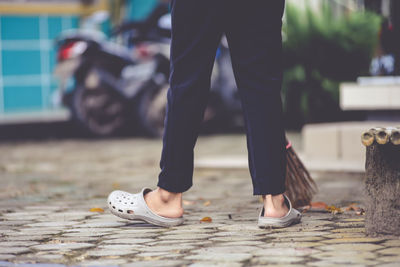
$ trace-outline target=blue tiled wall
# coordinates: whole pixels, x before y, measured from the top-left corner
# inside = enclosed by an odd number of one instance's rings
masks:
[[[2,40],[26,40],[39,39],[39,21],[38,17],[32,16],[3,16],[0,18],[1,22],[1,34]]]
[[[56,61],[56,52],[54,48],[54,40],[62,31],[72,28],[77,28],[79,24],[79,17],[76,15],[67,16],[27,15],[6,15],[0,14],[0,114],[19,111],[25,111],[49,109],[54,108],[52,102],[52,95],[57,86],[57,82],[52,75]]]
[[[42,86],[25,85],[27,86],[9,86],[5,87],[4,94],[4,107],[5,111],[23,111],[31,109],[42,109],[43,105]]]
[[[126,16],[134,20],[141,20],[145,18],[153,9],[155,7],[159,0],[131,0],[127,1],[127,12]]]
[[[2,50],[2,63],[3,69],[2,73],[3,75],[3,79],[7,80],[7,76],[15,75],[22,76],[21,78],[22,80],[24,75],[41,75],[41,51],[37,50]]]
[[[79,27],[79,15],[22,15],[1,14],[0,9],[0,115],[10,113],[22,111],[46,110],[57,108],[53,103],[52,97],[57,87],[57,82],[54,77],[53,73],[56,61],[56,53],[54,45],[54,40],[62,31],[73,28]],[[159,0],[127,0],[127,19],[143,19],[148,15]],[[107,31],[107,26],[102,29]]]

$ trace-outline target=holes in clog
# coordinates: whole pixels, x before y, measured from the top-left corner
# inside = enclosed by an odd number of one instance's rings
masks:
[[[132,205],[135,203],[133,202],[129,203]]]
[[[123,210],[119,209],[117,210],[122,213],[123,213]]]
[[[112,204],[110,201],[109,204]]]
[[[124,204],[127,204],[127,202],[124,202]]]
[[[132,210],[127,210],[127,213],[130,214],[134,214],[134,211]]]
[[[116,209],[115,206],[112,206],[113,209]]]

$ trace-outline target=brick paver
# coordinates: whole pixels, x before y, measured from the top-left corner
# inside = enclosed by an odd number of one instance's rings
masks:
[[[341,214],[332,214],[322,210],[309,210],[303,214],[303,222],[287,229],[257,229],[256,222],[260,206],[259,198],[251,196],[252,191],[248,171],[237,169],[213,169],[201,168],[195,172],[195,185],[185,196],[185,225],[167,229],[155,227],[142,223],[119,219],[110,214],[106,207],[106,195],[115,188],[136,192],[145,186],[155,186],[158,170],[158,162],[161,149],[160,140],[126,139],[101,141],[71,140],[0,144],[0,261],[0,266],[56,266],[72,265],[77,266],[266,266],[282,266],[290,264],[294,266],[376,266],[400,266],[400,239],[393,237],[367,237],[364,232],[364,216],[352,211],[345,211]],[[315,175],[320,191],[314,200],[342,207],[354,202],[362,207],[363,191],[362,174],[345,174],[319,173]],[[239,135],[202,137],[199,141],[195,157],[244,155],[246,151],[244,137]],[[199,222],[205,216],[212,217],[212,222]],[[90,208],[103,208],[105,212],[91,212]]]

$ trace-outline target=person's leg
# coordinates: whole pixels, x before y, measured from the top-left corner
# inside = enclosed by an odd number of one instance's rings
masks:
[[[267,1],[263,0],[250,0],[245,2],[246,8],[242,7],[244,1],[226,1],[229,10],[227,20],[226,32],[230,48],[235,76],[241,98],[246,127],[249,164],[253,185],[253,194],[264,196],[265,216],[280,217],[286,214],[288,210],[284,203],[282,194],[285,190],[286,161],[285,140],[281,95],[282,67],[281,58],[282,50],[281,29],[284,6],[284,0]]]
[[[182,207],[172,208],[176,211],[167,211],[170,204],[177,207],[181,200],[181,193],[188,190],[192,186],[193,166],[193,150],[198,136],[209,94],[211,74],[217,49],[222,35],[222,29],[220,25],[221,16],[220,11],[221,2],[213,0],[172,0],[172,28],[170,88],[168,92],[168,101],[163,140],[163,147],[160,164],[161,170],[157,190],[146,195],[146,201],[151,209],[161,215],[174,217],[182,211]]]

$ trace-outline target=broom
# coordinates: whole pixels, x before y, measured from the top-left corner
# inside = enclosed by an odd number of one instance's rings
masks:
[[[294,207],[301,207],[305,206],[310,205],[313,195],[317,192],[317,187],[314,181],[300,159],[299,158],[293,148],[291,142],[286,139],[287,168],[286,179],[286,194],[291,201]]]

